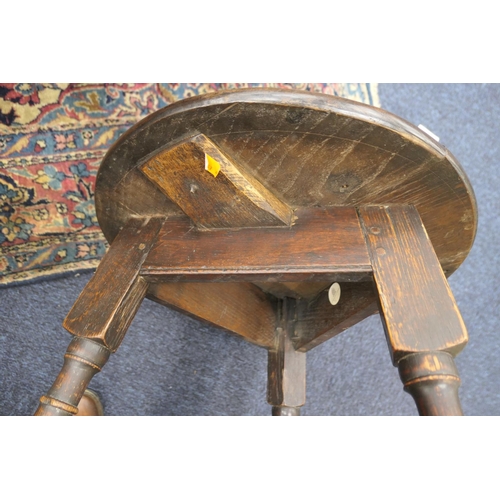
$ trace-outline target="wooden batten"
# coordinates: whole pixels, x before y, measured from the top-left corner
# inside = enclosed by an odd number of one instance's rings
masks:
[[[247,174],[242,167],[237,166],[204,135],[199,135],[188,142],[184,142],[157,154],[144,163],[140,168],[144,175],[151,181],[184,211],[198,227],[208,229],[249,227],[289,226],[293,220],[293,211],[251,175]]]
[[[195,281],[201,282],[220,281],[285,282],[315,281],[323,283],[330,280],[357,281],[371,277],[371,265],[355,209],[351,207],[334,207],[328,210],[315,208],[298,210],[295,225],[283,228],[243,228],[236,231],[232,229],[213,231],[202,231],[195,227],[187,217],[168,219],[162,229],[141,270],[141,275],[150,282]]]

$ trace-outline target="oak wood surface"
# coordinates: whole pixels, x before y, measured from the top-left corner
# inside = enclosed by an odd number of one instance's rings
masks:
[[[477,212],[475,199],[470,183],[456,159],[440,144],[416,127],[386,111],[333,96],[296,91],[269,89],[249,89],[216,93],[180,101],[149,116],[125,133],[108,152],[101,165],[96,181],[96,209],[100,225],[109,242],[131,216],[169,216],[183,214],[178,195],[171,198],[141,172],[141,167],[175,146],[201,137],[250,182],[256,183],[278,200],[295,210],[302,207],[355,206],[378,203],[410,203],[417,206],[440,261],[448,276],[462,263],[471,248],[477,226]],[[256,275],[256,280],[264,291],[275,292],[277,297],[290,296],[312,298],[329,284],[298,283],[295,287],[262,284]],[[240,213],[233,213],[233,223],[236,228],[244,218]],[[172,178],[166,165],[163,177]],[[204,216],[198,212],[194,219]],[[219,211],[216,205],[211,212]]]
[[[75,335],[96,339],[114,351],[118,348],[128,327],[147,292],[147,284],[139,275],[140,268],[164,221],[162,218],[131,218],[119,234],[102,260],[96,272],[83,290],[65,319],[63,325],[69,332]]]
[[[460,381],[453,357],[465,347],[468,337],[465,326],[450,288],[418,212],[414,206],[388,205],[358,207],[358,210],[373,268],[373,274],[378,293],[380,312],[393,362],[398,367],[405,389],[415,399],[420,415],[462,415],[458,392]]]
[[[266,292],[278,298],[283,298],[288,297],[297,299],[304,298],[309,300],[314,298],[322,291],[331,285],[331,281],[298,282],[260,282],[254,281],[254,284]]]
[[[292,210],[255,179],[236,166],[205,136],[200,135],[187,142],[181,143],[154,156],[141,167],[141,171],[189,216],[194,223],[203,228],[287,226],[292,222]],[[206,155],[217,162],[219,170],[212,173],[205,169]]]
[[[299,408],[305,404],[306,392],[306,354],[295,350],[292,340],[293,330],[293,322],[295,314],[295,299],[284,299],[279,302],[279,318],[274,338],[274,344],[268,351],[268,384],[267,399],[269,404],[273,406],[273,416],[300,416]]]
[[[454,355],[461,351],[468,341],[467,331],[450,288],[416,208],[411,206],[388,205],[380,206],[360,207],[358,210],[362,224],[373,268],[373,274],[380,302],[380,312],[394,365],[403,357],[416,352],[437,351],[446,351]]]
[[[184,283],[150,283],[149,288],[149,294],[153,300],[188,314],[193,317],[224,329],[241,337],[250,342],[263,347],[272,347],[274,340],[274,334],[276,326],[276,300],[268,296],[257,287],[249,283]]]
[[[296,210],[297,219],[291,228],[244,228],[237,230],[202,231],[193,226],[189,218],[171,218],[166,221],[142,267],[141,276],[151,281],[235,281],[239,280],[254,281],[320,281],[341,279],[345,281],[367,279],[371,274],[371,267],[355,209],[348,207],[337,207],[329,210],[318,208]]]
[[[474,238],[477,222],[477,212],[473,191],[459,163],[445,148],[416,127],[386,111],[332,96],[305,92],[262,89],[252,89],[205,95],[178,102],[151,115],[127,132],[109,151],[102,163],[97,179],[96,204],[99,221],[108,240],[112,240],[125,220],[134,215],[169,215],[179,212],[179,207],[171,200],[158,196],[159,189],[151,183],[151,195],[132,196],[134,190],[129,186],[137,180],[136,171],[153,156],[183,140],[187,141],[203,133],[223,154],[286,204],[293,208],[318,205],[324,207],[339,205],[348,206],[383,203],[414,204],[420,213],[441,263],[448,274],[452,273],[468,254]],[[139,181],[142,194],[148,185]]]
[[[341,294],[339,303],[333,307],[328,298],[328,288],[311,300],[301,299],[297,301],[296,319],[294,326],[293,344],[296,349],[305,352],[339,334],[369,316],[378,313],[377,299],[373,282],[352,283],[346,282],[340,284]]]

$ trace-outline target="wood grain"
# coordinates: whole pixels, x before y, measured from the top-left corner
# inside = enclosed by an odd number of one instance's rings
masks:
[[[293,209],[317,205],[322,207],[396,203],[416,205],[442,265],[448,276],[462,263],[471,248],[477,225],[477,209],[472,188],[458,161],[442,146],[416,127],[386,111],[331,96],[306,92],[253,89],[244,91],[223,92],[185,100],[158,111],[134,127],[111,148],[103,161],[97,178],[96,203],[99,221],[108,241],[113,239],[126,215],[173,215],[177,206],[169,201],[162,205],[157,197],[157,188],[151,183],[154,203],[147,199],[139,200],[127,185],[136,179],[132,173],[154,155],[182,141],[187,141],[200,134],[206,136],[220,152],[261,185]]]
[[[380,311],[393,362],[396,365],[400,359],[412,353],[434,351],[445,351],[455,355],[466,345],[468,338],[465,326],[443,271],[416,208],[411,206],[385,205],[358,208],[373,268],[373,274],[380,301]]]
[[[254,282],[254,284],[264,291],[278,298],[284,298],[286,297],[298,299],[303,298],[309,300],[313,299],[322,291],[332,283],[329,281],[320,281],[318,282]]]
[[[274,334],[276,326],[276,300],[262,292],[259,288],[249,283],[151,283],[149,287],[149,294],[153,300],[188,314],[193,317],[224,329],[229,332],[237,335],[254,344],[264,347],[272,347],[274,340]]]
[[[301,299],[297,301],[297,316],[294,327],[293,342],[295,349],[306,352],[337,335],[371,315],[378,313],[377,297],[374,289],[374,285],[371,281],[358,283],[341,283],[341,296],[338,305],[332,306],[328,298],[328,288],[311,300]]]
[[[283,299],[280,303],[280,319],[275,333],[274,346],[268,350],[268,386],[267,399],[269,404],[273,406],[273,416],[300,416],[299,408],[305,404],[306,388],[306,354],[295,350],[292,343],[294,308],[295,301],[291,299]],[[285,408],[294,410],[292,411],[284,411]]]
[[[218,149],[212,142],[203,135],[199,135],[189,141],[176,145],[172,148],[162,151],[146,161],[139,169],[187,214],[196,225],[203,228],[258,227],[291,225],[293,213],[291,209],[275,196],[252,176],[247,174]],[[205,159],[207,154],[218,162],[220,170],[215,176],[205,169]]]
[[[139,275],[140,269],[164,221],[162,218],[148,218],[144,219],[132,218],[122,230],[113,243],[101,262],[95,274],[88,283],[72,307],[63,324],[66,329],[74,335],[96,339],[102,343],[114,352],[120,344],[126,331],[146,293],[147,284]]]
[[[340,280],[345,281],[367,279],[371,274],[371,266],[355,209],[347,207],[337,207],[333,209],[303,209],[296,212],[298,219],[291,228],[245,228],[238,230],[199,231],[187,217],[168,219],[142,267],[141,275],[149,281],[269,281],[275,282]]]

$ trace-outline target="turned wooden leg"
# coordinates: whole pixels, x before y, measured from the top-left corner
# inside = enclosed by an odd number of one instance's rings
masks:
[[[276,330],[274,347],[268,351],[268,392],[267,399],[272,408],[272,416],[300,416],[300,407],[305,404],[306,371],[306,354],[295,350],[292,341],[291,317],[293,313],[292,304],[294,300],[285,298],[281,303],[281,313],[282,317]]]
[[[272,416],[300,416],[300,407],[282,406],[273,406],[272,409]]]
[[[109,358],[111,351],[97,342],[84,338],[75,337],[71,342],[65,355],[63,368],[52,386],[46,394],[40,398],[40,404],[34,416],[70,416],[78,413],[78,404],[93,376],[100,371]]]
[[[92,377],[102,368],[111,353],[117,350],[147,291],[147,282],[138,274],[163,222],[163,218],[130,219],[115,239],[94,275],[82,292],[64,321],[64,328],[77,337],[72,340],[66,353],[63,367],[53,386],[40,400],[40,405],[35,414],[39,416],[60,415],[73,415],[77,413],[77,407],[84,392]]]
[[[466,329],[443,271],[417,211],[414,206],[390,205],[363,207],[358,210],[373,269],[374,279],[378,293],[380,312],[393,362],[397,366],[406,391],[413,395],[420,415],[463,415],[457,391],[461,382],[453,359],[465,346],[468,338]]]
[[[400,376],[403,382],[405,391],[412,395],[416,403],[420,415],[425,416],[452,415],[463,415],[458,395],[460,381],[453,357],[447,352],[435,352],[433,353],[419,353],[410,355],[402,359],[398,365]]]

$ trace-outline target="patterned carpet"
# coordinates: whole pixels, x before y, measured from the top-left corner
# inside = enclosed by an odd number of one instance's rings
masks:
[[[71,271],[95,268],[106,249],[106,243],[99,229],[94,206],[94,192],[95,176],[102,158],[108,149],[128,128],[147,115],[179,99],[227,88],[258,86],[292,88],[328,93],[378,106],[377,84],[214,84],[200,84],[0,84],[0,286],[58,275]]]

